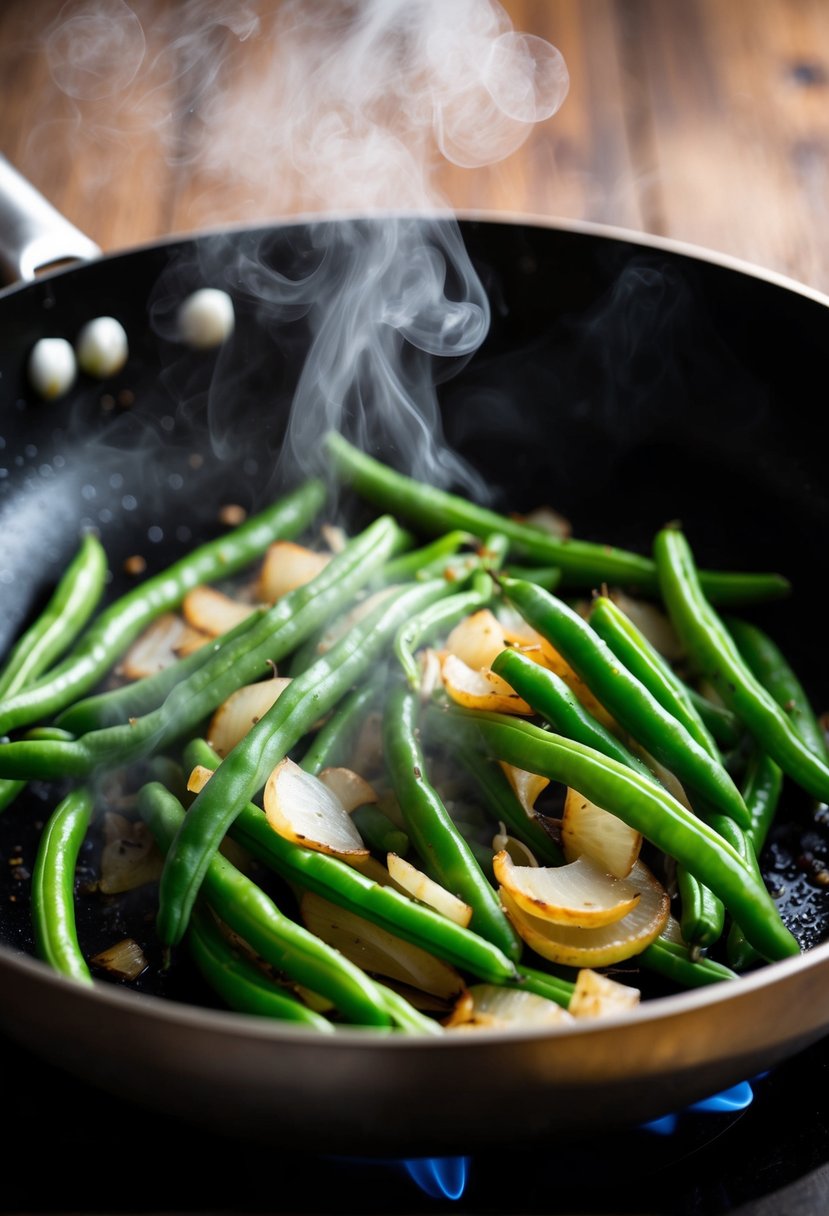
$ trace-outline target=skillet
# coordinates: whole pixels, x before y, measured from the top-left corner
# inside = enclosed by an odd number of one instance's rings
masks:
[[[575,534],[644,551],[666,520],[681,518],[701,563],[710,567],[775,570],[790,579],[794,594],[754,612],[787,652],[819,711],[829,698],[829,660],[823,637],[829,500],[825,470],[827,427],[820,397],[829,328],[828,299],[798,284],[696,248],[601,226],[523,217],[467,214],[436,221],[458,232],[491,304],[490,329],[471,359],[458,359],[436,386],[445,443],[475,470],[498,508],[520,511],[548,501],[572,520]],[[63,1070],[146,1107],[250,1137],[314,1143],[326,1151],[404,1155],[462,1153],[509,1137],[529,1141],[653,1119],[773,1067],[829,1033],[829,925],[821,893],[798,866],[803,852],[825,857],[829,844],[810,809],[791,796],[765,865],[786,882],[784,912],[805,953],[715,988],[659,996],[625,1017],[556,1031],[486,1032],[429,1041],[350,1030],[320,1038],[218,1009],[189,980],[139,984],[137,992],[100,980],[90,991],[56,975],[32,956],[27,910],[7,859],[31,860],[36,826],[47,812],[46,792],[35,784],[0,820],[0,1029]],[[124,560],[140,551],[150,574],[218,531],[218,507],[229,501],[253,511],[279,492],[287,473],[280,455],[310,336],[304,317],[269,308],[252,296],[240,268],[253,264],[296,281],[344,232],[383,233],[394,216],[307,218],[173,238],[103,256],[83,237],[64,252],[86,259],[0,291],[0,537],[0,645],[4,649],[39,608],[74,551],[80,527],[96,526],[111,558],[111,598],[128,589]],[[131,340],[128,365],[107,385],[82,380],[59,402],[40,402],[26,383],[26,356],[44,333],[73,337],[85,320],[108,313],[121,319]],[[238,311],[234,340],[218,356],[181,350],[166,324],[174,302],[206,282],[230,291]],[[399,461],[399,452],[374,442],[372,452]]]

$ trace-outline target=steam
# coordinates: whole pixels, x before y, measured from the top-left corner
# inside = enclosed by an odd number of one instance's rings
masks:
[[[106,140],[119,105],[130,106],[131,122],[146,121],[168,161],[189,166],[197,199],[195,228],[296,215],[336,214],[338,223],[313,225],[307,270],[289,275],[250,249],[234,254],[233,288],[250,305],[275,318],[302,317],[308,328],[308,351],[293,399],[282,461],[311,471],[321,432],[334,427],[366,446],[390,445],[414,475],[442,484],[459,481],[479,496],[485,489],[443,442],[437,392],[441,380],[459,370],[485,340],[490,321],[487,294],[464,248],[460,227],[434,185],[435,168],[444,161],[469,171],[506,159],[524,143],[536,124],[554,115],[566,96],[569,78],[560,51],[536,35],[517,32],[496,0],[363,0],[359,2],[291,0],[268,13],[245,3],[192,0],[155,11],[137,0],[72,0],[45,32],[43,44],[52,80],[88,137]],[[220,357],[208,395],[214,445],[222,449],[221,403],[228,396],[227,366]],[[153,323],[168,337],[175,289],[168,279],[154,304]],[[189,118],[184,128],[172,123],[170,101],[185,97]],[[233,212],[225,184],[232,181]]]

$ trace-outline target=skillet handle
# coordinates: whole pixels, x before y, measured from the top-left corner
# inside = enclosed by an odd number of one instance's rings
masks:
[[[0,273],[6,281],[32,282],[39,272],[60,262],[93,260],[101,255],[101,249],[73,225],[40,194],[4,157],[0,154]]]

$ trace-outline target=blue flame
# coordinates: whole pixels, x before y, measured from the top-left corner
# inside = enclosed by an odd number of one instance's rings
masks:
[[[470,1158],[465,1156],[439,1158],[435,1157],[416,1158],[404,1160],[402,1164],[411,1177],[429,1197],[437,1199],[445,1198],[455,1200],[461,1197],[465,1189],[469,1168]]]
[[[720,1113],[744,1110],[752,1103],[754,1095],[751,1083],[744,1081],[711,1097],[690,1105],[684,1110],[691,1111]],[[668,1115],[642,1125],[644,1129],[662,1135],[670,1135],[676,1130],[681,1112]]]

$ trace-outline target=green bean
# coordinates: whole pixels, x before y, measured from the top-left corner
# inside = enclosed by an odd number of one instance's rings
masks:
[[[423,640],[451,627],[468,614],[487,605],[492,600],[492,582],[484,572],[478,572],[470,588],[430,605],[408,621],[398,631],[393,642],[393,650],[402,668],[409,686],[416,691],[420,688],[421,675],[415,652]]]
[[[95,771],[128,762],[156,752],[194,728],[239,686],[257,679],[336,609],[349,601],[396,542],[398,527],[389,517],[380,517],[333,558],[311,581],[288,592],[263,616],[254,629],[237,636],[231,644],[220,648],[170,692],[161,706],[133,722],[89,732],[73,742],[17,740],[0,746],[0,776],[35,777],[85,776]]]
[[[439,1036],[445,1033],[444,1028],[434,1019],[422,1013],[409,1001],[389,985],[375,981],[378,991],[395,1026],[405,1033]]]
[[[720,748],[734,748],[740,743],[744,733],[741,724],[735,715],[724,706],[716,703],[692,687],[686,686],[689,698],[701,720]]]
[[[636,961],[647,968],[671,980],[680,986],[686,988],[705,986],[739,978],[735,971],[714,959],[704,958],[696,958],[685,945],[662,938],[658,938],[636,957]]]
[[[338,858],[301,846],[278,835],[270,826],[263,811],[253,803],[246,803],[240,810],[230,829],[230,835],[256,859],[273,869],[286,880],[360,915],[399,937],[420,947],[464,971],[489,982],[498,982],[515,977],[515,965],[495,945],[423,904],[409,898],[392,887],[381,886]],[[220,760],[204,740],[194,739],[185,747],[186,764],[216,769]]]
[[[64,572],[46,606],[33,623],[19,638],[0,672],[0,698],[7,698],[29,685],[48,668],[75,640],[97,607],[104,590],[108,568],[105,550],[95,533],[89,532],[83,536],[76,554]]]
[[[492,670],[506,680],[518,695],[524,700],[559,733],[577,740],[653,779],[650,769],[584,707],[572,690],[558,674],[543,667],[519,651],[506,649],[493,660]]]
[[[553,1001],[565,1009],[569,1007],[575,987],[574,983],[549,972],[544,972],[521,963],[517,965],[518,977],[513,981],[508,982],[503,986],[522,990],[529,991]]]
[[[351,691],[317,732],[299,764],[306,771],[317,776],[322,769],[335,763],[344,764],[367,710],[379,697],[380,679],[370,679]]]
[[[557,589],[561,582],[561,571],[559,567],[551,566],[544,567],[540,566],[530,566],[511,563],[505,566],[505,572],[509,577],[525,579],[533,582],[551,592]]]
[[[75,913],[75,876],[78,857],[88,829],[93,805],[92,794],[88,788],[81,787],[72,790],[61,800],[45,824],[38,845],[32,877],[32,915],[36,950],[39,956],[58,972],[80,982],[92,984],[92,976],[78,940]]]
[[[705,798],[736,821],[748,827],[749,817],[738,789],[721,762],[714,759],[658,701],[642,683],[626,669],[606,644],[583,618],[560,599],[529,582],[502,577],[499,581],[504,594],[525,620],[552,644],[615,719],[651,754],[673,772],[691,791]]]
[[[496,532],[504,534],[512,547],[542,565],[558,567],[562,573],[562,584],[590,589],[605,583],[615,582],[652,591],[657,589],[656,570],[652,559],[611,546],[569,538],[558,538],[546,531],[476,505],[460,497],[405,476],[356,448],[334,431],[324,438],[338,474],[367,500],[410,521],[427,533],[442,535],[448,528],[467,530],[480,538]],[[705,572],[705,590],[718,603],[737,603],[778,597],[789,592],[789,582],[777,574],[756,574]]]
[[[329,712],[369,669],[395,631],[413,613],[447,592],[447,585],[441,580],[401,588],[397,595],[388,596],[362,618],[312,666],[292,680],[274,704],[231,751],[207,786],[198,794],[166,858],[159,886],[158,932],[163,942],[173,945],[181,939],[207,866],[240,808],[262,788],[273,768],[325,713]]]
[[[521,953],[521,943],[500,904],[496,890],[487,879],[467,842],[456,828],[437,792],[427,779],[425,761],[419,740],[418,699],[403,683],[397,683],[389,692],[384,712],[384,750],[388,771],[409,836],[428,869],[436,874],[443,885],[472,907],[471,929],[495,944],[509,957],[517,961]]]
[[[802,682],[777,644],[768,634],[755,624],[728,616],[723,621],[741,655],[753,674],[788,716],[794,728],[812,752],[825,761],[827,755],[827,738],[813,709]]]
[[[442,577],[447,563],[456,556],[462,547],[469,547],[477,543],[475,537],[466,531],[456,530],[444,534],[425,546],[402,554],[386,563],[382,573],[383,582],[397,583],[425,577],[429,578]]]
[[[0,704],[0,735],[58,712],[89,691],[152,619],[177,606],[191,587],[227,576],[245,567],[276,538],[297,535],[313,520],[323,504],[326,492],[323,482],[310,480],[227,534],[197,547],[165,570],[149,578],[114,602],[95,618],[60,664]]]
[[[593,628],[630,672],[644,685],[666,710],[682,723],[698,744],[716,760],[721,758],[716,742],[700,717],[684,685],[669,664],[624,612],[608,596],[600,595],[593,600],[588,620]]]
[[[487,746],[492,756],[575,788],[585,797],[617,815],[666,854],[685,865],[720,897],[753,946],[770,961],[800,953],[799,944],[783,923],[763,881],[731,844],[689,811],[665,789],[596,750],[507,715],[433,705],[426,713],[446,715],[442,728],[446,736],[455,731]]]
[[[367,804],[355,809],[351,814],[351,818],[362,838],[371,849],[383,855],[390,853],[405,857],[410,847],[409,838],[405,831],[401,830],[380,807],[374,804]]]
[[[220,918],[268,963],[306,987],[331,1001],[346,1020],[362,1025],[388,1026],[391,1020],[371,980],[357,967],[311,932],[282,913],[261,888],[237,869],[217,851],[210,858],[203,877],[203,897]],[[138,797],[138,812],[149,826],[161,850],[167,855],[186,816],[181,803],[160,783],[150,782],[141,787]]]
[[[783,776],[780,767],[763,752],[755,751],[749,762],[744,785],[744,797],[752,815],[752,824],[748,834],[755,855],[759,858],[775,815],[782,790]],[[744,970],[752,964],[761,961],[757,953],[748,943],[740,927],[736,924],[731,926],[726,942],[727,956],[730,964],[738,971]]]
[[[791,779],[821,802],[829,802],[829,762],[812,751],[798,732],[786,712],[753,674],[719,616],[706,598],[700,583],[690,546],[678,527],[667,527],[657,534],[654,550],[664,601],[675,628],[701,675],[711,683],[722,699],[743,722],[760,747],[768,753]]]
[[[268,978],[256,964],[233,949],[218,927],[212,913],[199,903],[194,910],[187,937],[191,953],[198,968],[207,982],[229,1008],[235,1011],[283,1021],[295,1022],[322,1033],[334,1033],[335,1028],[332,1022],[312,1009],[287,990]]]

